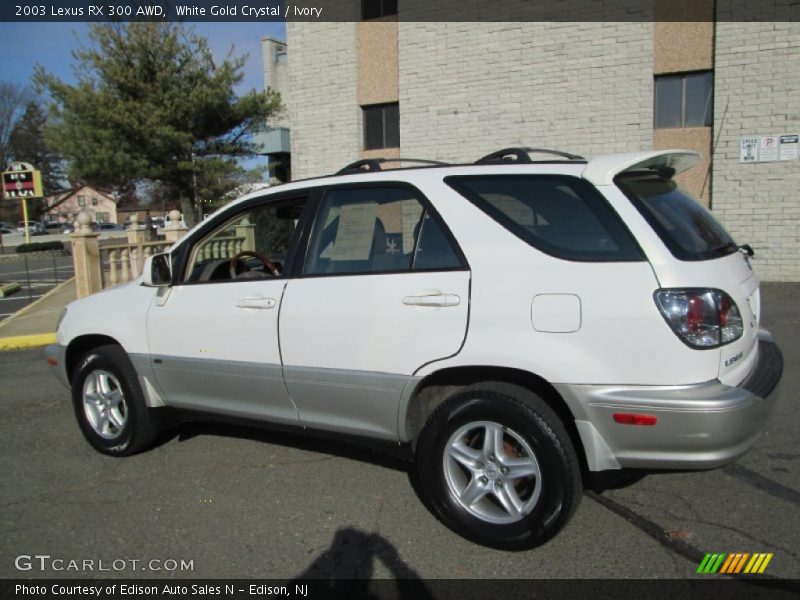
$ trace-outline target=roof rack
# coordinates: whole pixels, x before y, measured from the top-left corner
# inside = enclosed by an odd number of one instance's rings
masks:
[[[379,158],[363,159],[349,164],[335,173],[335,175],[355,174],[378,171],[382,170],[381,164],[389,162],[411,162],[420,164],[440,166],[447,165],[448,163],[434,160],[407,158],[397,157],[399,158]]]
[[[530,163],[535,162],[530,158],[530,153],[539,153],[548,154],[561,157],[570,160],[585,160],[584,157],[577,155],[555,150],[541,148],[523,147],[512,147],[500,150],[487,155],[476,161],[475,164],[492,164],[513,162],[518,163]]]

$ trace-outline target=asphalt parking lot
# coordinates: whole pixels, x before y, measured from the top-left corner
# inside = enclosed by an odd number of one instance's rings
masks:
[[[74,272],[72,257],[68,256],[27,258],[27,266],[24,254],[19,259],[12,262],[0,262],[0,283],[16,282],[21,285],[21,289],[5,298],[0,298],[0,321],[6,318],[43,295],[58,284],[73,276]]]
[[[93,573],[16,570],[15,556],[41,554],[68,559],[192,561],[193,570],[141,571],[141,566],[101,574],[106,577],[279,578],[307,577],[536,578],[654,578],[725,577],[694,574],[706,552],[770,552],[775,554],[762,579],[800,578],[800,446],[800,405],[794,392],[800,383],[800,320],[796,306],[800,284],[763,285],[763,325],[773,331],[784,352],[785,366],[776,409],[767,432],[754,449],[734,466],[712,472],[650,474],[617,489],[587,493],[568,528],[542,548],[520,553],[508,553],[475,546],[447,530],[423,507],[410,484],[406,465],[399,460],[349,445],[229,426],[187,425],[155,449],[128,459],[102,457],[84,442],[73,419],[67,392],[51,377],[39,351],[0,352],[0,471],[3,481],[0,491],[0,577],[88,577]]]

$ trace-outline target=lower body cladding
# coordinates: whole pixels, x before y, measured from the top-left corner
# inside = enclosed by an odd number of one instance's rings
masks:
[[[588,467],[593,471],[626,468],[657,469],[707,469],[720,467],[734,462],[752,447],[763,431],[774,403],[774,397],[769,397],[779,381],[782,373],[782,355],[768,332],[762,330],[759,334],[758,361],[748,377],[735,388],[715,380],[698,385],[682,386],[629,386],[555,385],[575,416],[577,428],[586,451]]]

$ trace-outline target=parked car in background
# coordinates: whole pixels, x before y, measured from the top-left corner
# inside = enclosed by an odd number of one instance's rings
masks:
[[[59,232],[63,225],[63,223],[54,221],[43,224],[48,233],[52,233]]]
[[[0,222],[0,233],[4,234],[13,233],[17,230],[16,229],[13,224],[6,222]]]
[[[40,222],[27,221],[27,228],[30,235],[43,235],[47,233],[46,229]],[[24,234],[26,230],[26,223],[23,221],[19,221],[17,225],[16,229],[18,233]]]
[[[163,253],[146,258],[141,278],[69,304],[57,329],[57,345],[48,348],[48,363],[71,392],[75,415],[85,439],[99,452],[121,457],[145,450],[172,416],[241,419],[383,443],[413,456],[419,492],[435,515],[463,537],[491,547],[519,550],[545,543],[566,525],[582,497],[586,477],[621,469],[702,470],[730,465],[750,449],[765,429],[782,371],[781,351],[761,324],[763,309],[749,245],[738,245],[705,207],[676,185],[675,176],[699,162],[699,154],[677,149],[583,158],[557,151],[534,150],[553,156],[535,161],[526,149],[509,148],[470,163],[382,171],[379,160],[359,160],[333,176],[295,182],[246,195],[213,215]],[[356,494],[371,482],[352,482],[335,493]],[[703,486],[700,474],[686,486]]]
[[[113,231],[124,231],[124,226],[116,223],[104,222],[97,224],[97,230],[102,232]]]

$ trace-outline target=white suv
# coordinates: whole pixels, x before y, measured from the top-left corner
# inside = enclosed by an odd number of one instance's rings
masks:
[[[239,418],[383,443],[412,451],[421,494],[441,521],[467,538],[491,546],[518,550],[543,543],[566,525],[582,494],[582,474],[627,468],[706,469],[732,463],[756,442],[771,409],[768,397],[782,376],[781,353],[760,325],[759,285],[749,262],[750,247],[738,247],[707,210],[676,186],[673,175],[697,163],[697,155],[683,151],[640,152],[585,160],[555,151],[556,160],[532,160],[527,149],[506,149],[471,164],[381,170],[379,161],[359,161],[335,175],[259,190],[227,206],[189,232],[167,253],[148,258],[142,278],[70,304],[47,356],[59,378],[71,388],[76,417],[88,442],[103,453],[125,456],[148,447],[165,415]]]

